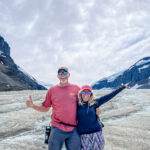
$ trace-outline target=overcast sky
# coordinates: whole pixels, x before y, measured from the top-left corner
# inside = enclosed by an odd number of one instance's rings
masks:
[[[0,34],[8,43],[11,48],[11,56],[14,60],[16,64],[20,66],[24,70],[38,80],[48,83],[57,84],[58,80],[56,76],[57,74],[57,68],[61,66],[67,66],[71,72],[70,82],[81,85],[84,84],[91,84],[98,80],[119,72],[128,68],[141,58],[148,56],[150,56],[150,0],[0,0]]]

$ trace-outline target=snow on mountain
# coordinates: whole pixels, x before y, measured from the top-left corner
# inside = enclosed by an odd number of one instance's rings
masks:
[[[121,75],[123,75],[124,71],[122,71],[120,72],[108,77],[107,80],[107,82],[111,82],[115,80],[115,79]]]
[[[141,60],[136,63],[136,66],[138,66],[148,63],[150,63],[150,59],[146,59],[148,60]]]
[[[53,86],[52,84],[41,81],[37,81],[38,83],[48,89]]]
[[[43,86],[47,89],[48,89],[52,86],[54,86],[52,84],[43,82],[44,81],[38,81],[33,77],[25,71],[25,70],[18,66],[18,69],[21,71],[31,79],[37,82],[38,84]]]
[[[35,81],[36,81],[36,79],[30,75],[24,70],[22,68],[18,66],[18,69],[31,79]]]
[[[0,50],[0,54],[1,56],[3,52]]]
[[[132,89],[137,89],[141,86],[137,84],[133,86]]]
[[[150,65],[145,65],[140,68],[137,69],[140,71],[142,71],[140,70],[145,69],[149,67]]]

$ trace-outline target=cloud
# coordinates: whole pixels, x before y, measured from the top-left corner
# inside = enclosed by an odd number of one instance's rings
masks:
[[[65,65],[69,67],[71,74],[71,82],[81,85],[84,84],[90,84],[102,78],[126,69],[143,57],[150,55],[149,51],[150,47],[149,41],[150,37],[149,26],[150,26],[149,13],[150,15],[149,1],[131,0],[122,1],[118,0],[94,0],[84,1],[74,0],[63,1],[61,0],[44,0],[46,1],[36,0],[29,1],[23,0],[16,0],[12,1],[8,0],[4,0],[0,2],[0,10],[1,8],[0,16],[1,20],[0,27],[1,34],[9,44],[11,48],[11,54],[15,62],[38,80],[55,84],[58,82],[56,75],[57,69],[59,67]]]

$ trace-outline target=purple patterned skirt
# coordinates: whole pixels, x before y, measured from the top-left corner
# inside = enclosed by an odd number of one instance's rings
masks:
[[[105,140],[104,142],[104,137],[102,133],[102,131],[98,131],[98,132],[88,134],[84,134],[80,135],[81,139],[81,150],[104,150]]]

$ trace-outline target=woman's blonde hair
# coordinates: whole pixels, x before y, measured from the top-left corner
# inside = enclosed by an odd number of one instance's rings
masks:
[[[95,98],[93,94],[93,91],[91,91],[91,95],[89,100],[88,101],[88,105],[91,106],[95,104],[96,103]],[[82,91],[84,90],[80,90],[78,94],[78,97],[79,101],[78,102],[80,106],[81,104],[81,106],[85,103],[82,97]]]

